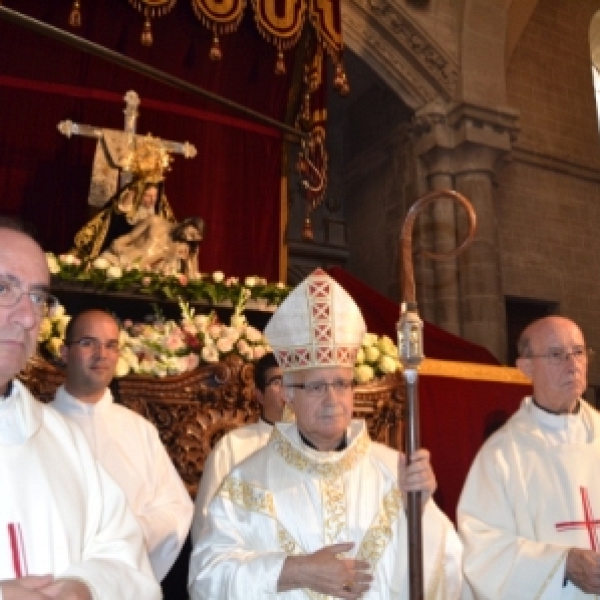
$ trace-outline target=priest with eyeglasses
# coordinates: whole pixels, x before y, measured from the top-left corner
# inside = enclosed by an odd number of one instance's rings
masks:
[[[519,409],[500,430],[487,440],[472,465],[458,505],[458,528],[465,546],[464,569],[466,580],[476,599],[510,599],[570,600],[599,597],[600,591],[600,415],[581,398],[587,384],[588,361],[592,353],[586,346],[582,331],[572,320],[559,316],[549,316],[531,323],[521,335],[518,344],[518,368],[533,381],[533,396],[525,397]]]
[[[193,550],[190,566],[189,590],[192,600],[224,598],[231,600],[274,598],[296,599],[361,598],[372,600],[403,599],[408,597],[407,525],[404,506],[407,491],[422,491],[423,506],[423,534],[426,599],[453,600],[461,597],[461,545],[452,525],[430,498],[436,485],[427,450],[419,450],[407,468],[403,454],[370,440],[364,420],[353,420],[354,361],[366,330],[362,315],[351,297],[322,270],[316,270],[289,295],[268,323],[265,334],[282,369],[286,400],[294,411],[296,423],[276,423],[268,444],[230,471],[209,506],[207,518]]]

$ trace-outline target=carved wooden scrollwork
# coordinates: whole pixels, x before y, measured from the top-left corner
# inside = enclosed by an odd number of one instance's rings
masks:
[[[111,386],[116,400],[148,419],[156,426],[174,464],[192,495],[196,492],[205,460],[215,443],[230,430],[257,420],[261,409],[254,397],[253,364],[244,362],[239,356],[230,356],[223,362],[202,366],[191,372],[177,376],[158,378],[134,375],[115,380]],[[365,419],[372,439],[397,448],[402,441],[402,416],[404,404],[404,382],[400,375],[391,375],[357,387],[355,391],[354,413],[356,417]],[[38,356],[34,356],[20,377],[36,397],[45,403],[51,400],[57,387],[64,382],[64,370]]]

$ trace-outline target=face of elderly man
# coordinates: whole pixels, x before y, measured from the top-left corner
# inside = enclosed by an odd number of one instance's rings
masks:
[[[24,293],[13,306],[0,306],[0,392],[4,391],[7,382],[25,367],[27,361],[35,351],[42,315],[35,308],[29,295]],[[0,228],[0,293],[2,289],[2,282],[9,285],[16,285],[22,291],[27,291],[47,288],[49,281],[49,273],[45,256],[39,246],[30,238],[22,233],[8,229]]]
[[[317,449],[327,451],[335,449],[338,445],[352,418],[353,406],[353,369],[346,367],[318,367],[295,372],[285,377],[286,393],[289,401],[294,411],[298,428],[304,436],[314,444]]]
[[[530,342],[527,356],[518,359],[517,366],[532,380],[535,400],[546,409],[556,412],[570,412],[574,407],[577,400],[587,387],[587,352],[582,332],[576,324],[564,317],[548,317],[535,323],[525,330],[523,336],[528,336]]]

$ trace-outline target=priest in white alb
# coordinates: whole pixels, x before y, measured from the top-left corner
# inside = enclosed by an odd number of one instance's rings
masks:
[[[430,497],[436,485],[427,450],[419,450],[408,468],[399,452],[370,440],[364,420],[352,420],[355,358],[365,333],[365,324],[358,308],[348,294],[322,270],[315,271],[292,292],[275,313],[264,332],[282,369],[286,399],[292,406],[297,423],[276,423],[269,443],[233,469],[210,503],[206,523],[193,550],[190,566],[189,589],[192,600],[225,598],[229,600],[283,598],[290,600],[338,598],[376,600],[400,600],[408,597],[407,527],[403,496],[409,491],[422,490],[425,586],[427,599],[454,600],[460,597],[462,580],[460,564],[462,548],[453,527]]]
[[[147,559],[141,530],[128,508],[122,491],[96,462],[81,431],[52,409],[36,400],[16,378],[35,350],[41,320],[58,302],[48,293],[49,275],[45,255],[33,239],[18,229],[15,224],[0,220],[0,599],[7,600],[158,600],[162,596]]]
[[[282,421],[284,417],[284,407],[282,373],[272,352],[269,352],[256,361],[254,368],[255,398],[261,406],[261,413],[258,421],[232,430],[219,439],[204,463],[204,467],[195,500],[191,532],[192,544],[198,540],[206,517],[209,503],[225,477],[229,474],[232,468],[268,442],[275,422]]]
[[[114,375],[119,355],[119,327],[112,315],[100,310],[86,310],[74,316],[67,326],[61,355],[66,364],[66,379],[64,385],[59,387],[50,405],[76,424],[83,432],[97,461],[121,487],[132,511],[141,526],[151,566],[158,581],[163,580],[177,559],[188,533],[193,513],[193,503],[162,442],[155,426],[139,414],[115,402],[108,386]]]
[[[458,509],[458,527],[465,546],[464,569],[466,579],[476,599],[508,599],[571,600],[597,597],[600,592],[600,476],[600,416],[580,397],[586,388],[589,351],[580,328],[571,320],[557,316],[550,316],[534,322],[520,336],[517,365],[533,382],[533,395],[524,399],[518,411],[484,445],[473,463],[460,499]]]

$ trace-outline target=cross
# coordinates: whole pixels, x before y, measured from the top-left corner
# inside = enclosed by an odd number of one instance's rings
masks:
[[[61,121],[58,125],[59,131],[69,138],[73,135],[96,138],[98,141],[92,176],[89,199],[89,204],[101,207],[117,192],[117,181],[116,174],[119,168],[118,159],[122,158],[134,147],[136,135],[136,126],[140,101],[138,94],[130,89],[123,98],[126,104],[124,112],[125,118],[123,131],[114,130],[75,123],[69,120]],[[160,140],[164,147],[169,153],[181,154],[186,158],[194,158],[197,153],[196,147],[188,142],[179,142]],[[119,178],[119,188],[131,181],[131,173],[121,170]]]
[[[591,549],[595,551],[600,547],[597,530],[600,525],[600,520],[594,518],[588,495],[588,490],[584,487],[580,487],[580,490],[584,512],[584,521],[577,521],[557,523],[556,526],[556,531],[561,532],[576,529],[587,529],[590,540]]]

